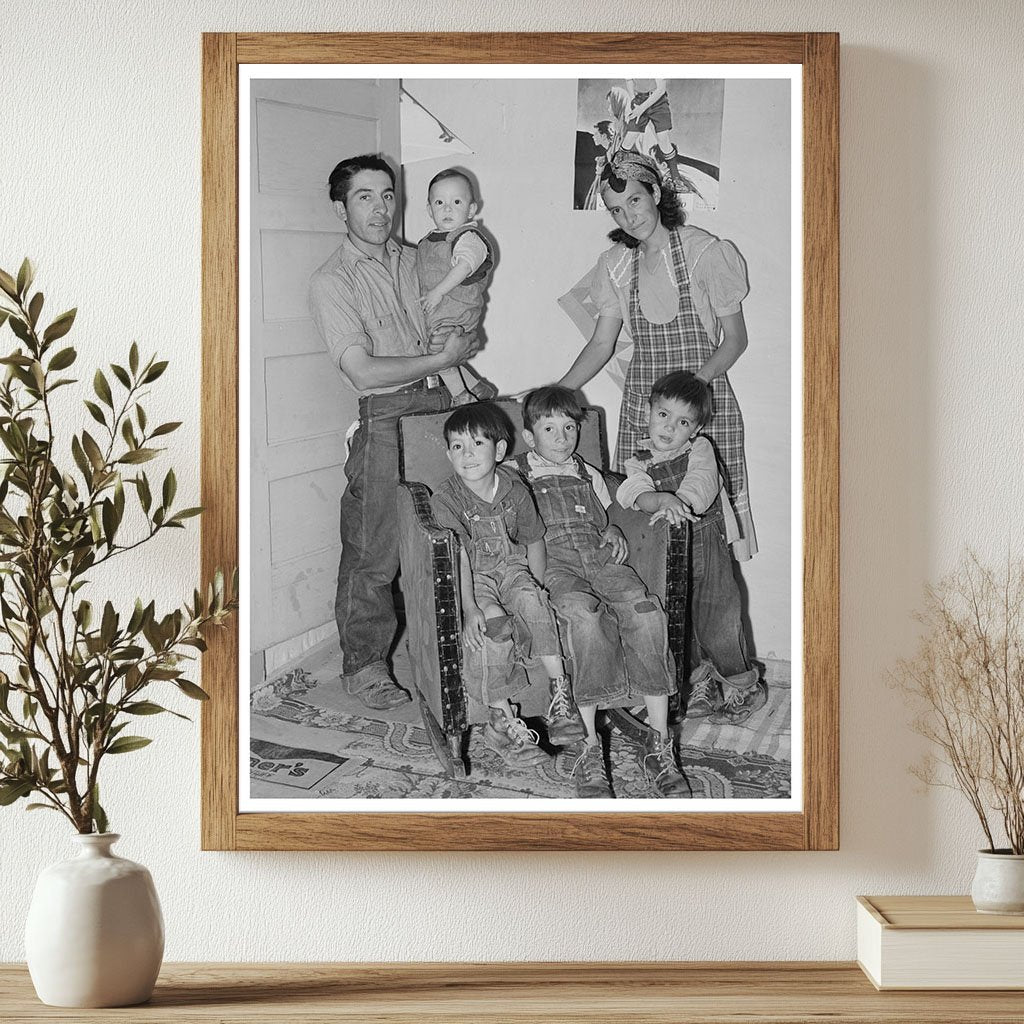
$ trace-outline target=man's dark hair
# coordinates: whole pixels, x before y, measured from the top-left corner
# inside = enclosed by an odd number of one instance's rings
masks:
[[[384,158],[382,154],[364,154],[345,159],[336,165],[328,178],[329,196],[332,201],[346,201],[350,184],[353,177],[361,171],[368,170],[385,172],[389,176],[393,189],[396,181],[396,176],[392,167]]]
[[[694,410],[695,417],[700,427],[706,426],[713,414],[712,392],[709,385],[688,371],[676,371],[664,375],[656,380],[652,387],[649,400],[652,405],[657,399],[683,402]]]
[[[685,222],[685,212],[678,200],[677,194],[671,183],[660,185],[661,194],[657,206],[662,224],[669,230],[682,226]],[[600,188],[609,187],[616,193],[621,193],[626,189],[627,181],[618,177],[610,164],[603,169],[600,181]],[[616,228],[607,235],[612,242],[620,242],[628,248],[635,248],[641,243],[622,228]],[[640,185],[653,196],[654,186],[646,181],[638,181]]]
[[[584,418],[584,413],[573,391],[560,385],[551,385],[538,388],[530,392],[524,400],[522,412],[524,428],[532,431],[535,424],[543,417],[561,414],[580,424]]]
[[[473,181],[466,172],[457,168],[447,168],[435,174],[428,184],[427,192],[428,198],[430,191],[434,185],[442,181],[454,178],[462,179],[466,184],[468,188],[473,202],[476,202],[476,192]]]
[[[505,441],[509,452],[512,448],[514,440],[514,428],[512,422],[503,410],[491,403],[483,402],[461,406],[447,418],[444,424],[443,430],[446,444],[450,443],[451,436],[458,434],[467,434],[472,437],[481,436],[494,442]]]

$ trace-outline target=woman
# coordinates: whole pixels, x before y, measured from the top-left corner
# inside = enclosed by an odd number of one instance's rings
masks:
[[[748,345],[741,303],[748,291],[745,264],[734,246],[696,227],[686,226],[674,189],[663,184],[655,163],[647,156],[619,150],[602,173],[601,197],[618,227],[608,236],[617,244],[603,254],[593,275],[591,293],[598,312],[597,324],[586,346],[559,383],[574,390],[583,387],[609,361],[624,320],[628,323],[636,347],[625,378],[615,462],[620,472],[646,431],[648,394],[655,379],[672,370],[689,370],[712,386],[715,415],[705,431],[716,447],[729,496],[738,521],[739,536],[732,541],[736,559],[749,559],[757,550],[748,497],[742,415],[726,374]]]

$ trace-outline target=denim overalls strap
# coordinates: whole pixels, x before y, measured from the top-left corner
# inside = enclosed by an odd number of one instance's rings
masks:
[[[428,327],[433,329],[441,325],[460,325],[466,332],[476,329],[481,318],[485,293],[493,266],[493,249],[490,242],[474,221],[449,232],[432,231],[421,240],[417,247],[417,269],[421,290],[426,291],[438,285],[451,270],[453,246],[459,235],[472,232],[484,243],[488,254],[479,268],[462,282],[450,290],[428,316]]]
[[[534,476],[524,453],[516,458],[516,463],[525,481],[531,490],[547,530],[546,537],[548,543],[552,543],[552,534],[560,529],[573,529],[601,532],[608,526],[607,515],[595,492],[586,463],[577,455],[571,456],[579,476],[557,475]]]
[[[487,254],[484,260],[476,270],[461,283],[465,286],[481,282],[485,284],[494,266],[493,247],[488,237],[475,221],[471,221],[453,230],[447,234],[447,241],[449,245],[449,259],[457,240],[462,234],[473,233],[485,246]]]
[[[651,462],[647,467],[648,474],[654,483],[656,490],[664,492],[675,492],[685,476],[688,466],[690,450],[686,451],[672,459],[657,463]],[[720,496],[716,496],[715,501],[693,526],[695,532],[713,525],[724,526],[724,517]]]
[[[658,491],[676,491],[685,476],[688,467],[689,455],[689,449],[671,459],[654,463],[652,458],[645,468]]]
[[[509,522],[513,509],[511,493],[507,493],[492,503],[485,503],[478,500],[462,485],[453,489],[458,499],[460,515],[470,535],[466,546],[474,572],[487,572],[504,562],[520,562],[525,565],[525,553],[521,545],[516,544],[509,535]]]
[[[571,456],[579,476],[557,475],[534,476],[525,453],[521,453],[515,460],[521,474],[532,492],[546,529],[545,537],[549,563],[558,560],[558,551],[572,549],[578,553],[600,549],[603,561],[610,551],[600,547],[602,533],[608,525],[607,515],[596,494],[585,462],[577,455]]]

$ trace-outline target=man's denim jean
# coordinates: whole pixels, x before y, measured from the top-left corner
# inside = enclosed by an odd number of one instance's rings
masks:
[[[339,568],[335,613],[346,676],[385,660],[393,643],[397,625],[391,588],[399,569],[399,546],[396,504],[399,475],[397,422],[400,416],[416,412],[441,412],[451,407],[448,390],[441,388],[410,393],[363,396],[359,403],[359,426],[353,437],[345,468],[347,485],[341,499],[341,537],[343,548]]]

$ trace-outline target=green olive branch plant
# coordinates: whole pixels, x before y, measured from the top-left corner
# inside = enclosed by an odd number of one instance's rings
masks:
[[[148,697],[158,685],[171,686],[195,701],[209,699],[204,689],[184,676],[206,645],[202,634],[210,627],[224,626],[237,606],[237,569],[227,585],[222,571],[180,608],[158,616],[154,602],[137,599],[130,613],[120,614],[109,600],[96,609],[86,597],[90,572],[154,539],[162,531],[181,528],[203,510],[198,507],[173,508],[177,485],[173,468],[165,472],[158,496],[142,466],[163,452],[154,442],[178,429],[180,422],[149,423],[141,402],[168,362],[142,358],[133,342],[125,365],[109,364],[109,375],[97,368],[91,384],[96,400],[84,399],[85,408],[99,427],[70,434],[70,459],[62,453],[51,400],[55,391],[78,381],[63,375],[77,360],[75,348],[55,344],[71,331],[77,311],[71,308],[42,328],[43,292],[33,291],[34,267],[26,258],[16,276],[0,270],[0,329],[6,321],[18,344],[0,363],[0,657],[0,688],[0,806],[37,796],[27,809],[53,809],[67,817],[79,833],[108,831],[108,818],[100,802],[99,771],[105,758],[146,747],[152,739],[123,732],[134,719],[166,713],[188,719]],[[135,492],[129,517],[140,525],[133,534],[125,527],[126,492]]]

